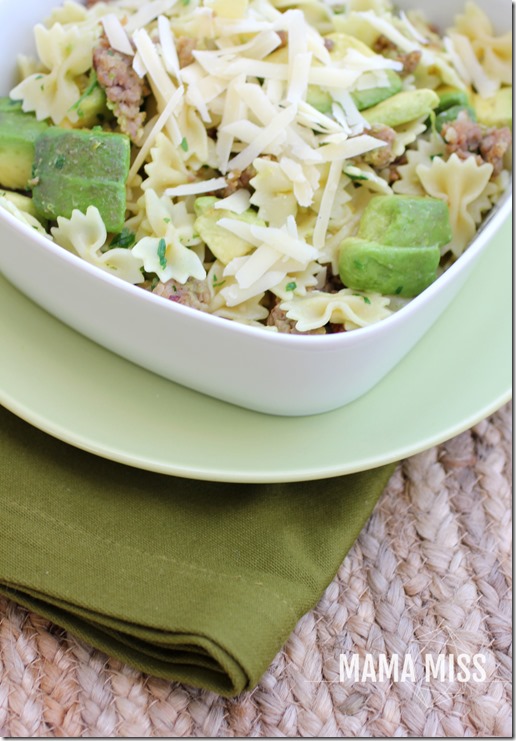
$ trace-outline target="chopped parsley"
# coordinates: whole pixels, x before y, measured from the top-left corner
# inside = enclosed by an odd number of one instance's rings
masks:
[[[159,241],[157,251],[158,256],[161,268],[166,269],[168,262],[166,256],[166,244],[165,239],[161,238]]]
[[[84,114],[80,108],[81,104],[87,97],[93,93],[93,92],[99,85],[96,73],[93,69],[90,75],[90,83],[76,103],[71,106],[69,110],[70,111],[76,110],[79,116],[82,117]]]
[[[292,281],[293,282],[289,282],[286,286],[286,291],[294,291],[297,287],[297,286],[296,282]]]
[[[363,297],[365,303],[370,305],[371,304],[371,300],[366,296]]]
[[[185,152],[188,152],[189,150],[189,146],[186,137],[183,137],[183,138],[180,145],[182,150]]]
[[[220,287],[220,286],[224,285],[226,281],[224,279],[219,281],[217,275],[214,275],[213,277],[212,284],[214,288]]]
[[[172,220],[168,217],[166,217],[163,219],[164,223],[169,224],[171,221]]]
[[[110,248],[118,247],[127,249],[133,246],[136,240],[136,235],[125,226],[122,231],[118,234],[114,236],[110,244]]]
[[[397,295],[401,294],[402,290],[403,290],[403,286],[399,286],[395,291],[395,295]]]
[[[59,155],[56,159],[54,165],[55,169],[61,170],[64,166],[66,162],[66,159],[64,155]]]

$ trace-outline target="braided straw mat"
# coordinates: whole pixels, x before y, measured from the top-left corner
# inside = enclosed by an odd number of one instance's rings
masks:
[[[511,523],[512,409],[510,404],[466,433],[400,464],[362,534],[315,609],[300,620],[294,632],[254,691],[232,700],[143,675],[86,646],[47,621],[3,600],[0,604],[0,735],[19,737],[267,737],[276,736],[299,737],[511,737]],[[413,655],[417,681],[340,681],[340,653]],[[420,658],[424,653],[473,655],[480,651],[486,656],[486,681],[445,681],[425,677]]]

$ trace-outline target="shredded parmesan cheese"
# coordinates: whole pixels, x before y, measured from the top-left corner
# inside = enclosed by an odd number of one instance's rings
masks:
[[[101,19],[104,31],[111,47],[117,51],[130,56],[134,56],[134,50],[127,34],[118,17],[114,13],[109,13]]]
[[[172,197],[188,196],[193,195],[198,195],[222,189],[226,187],[227,183],[225,178],[221,177],[203,181],[176,186],[165,190],[165,195]]]
[[[341,176],[344,162],[340,159],[332,162],[329,173],[314,231],[313,240],[314,247],[318,250],[322,249],[324,245],[334,202]]]

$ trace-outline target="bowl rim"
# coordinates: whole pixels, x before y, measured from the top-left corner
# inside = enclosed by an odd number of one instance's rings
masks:
[[[388,326],[393,332],[398,324],[406,322],[426,304],[431,302],[454,280],[457,273],[463,272],[472,263],[499,226],[512,211],[512,177],[511,182],[499,201],[481,224],[478,232],[463,254],[426,289],[393,314],[373,324],[348,331],[323,335],[290,334],[246,324],[214,315],[197,309],[169,301],[100,268],[62,247],[27,224],[21,221],[5,209],[0,208],[0,230],[2,219],[23,237],[48,250],[58,258],[68,264],[72,270],[84,271],[111,286],[116,290],[138,297],[140,301],[148,302],[162,312],[168,311],[172,316],[176,313],[190,318],[197,317],[198,321],[206,322],[215,328],[251,338],[261,337],[266,341],[288,345],[299,348],[318,347],[322,349],[339,348],[343,345],[349,345],[375,338],[378,332],[385,334]]]

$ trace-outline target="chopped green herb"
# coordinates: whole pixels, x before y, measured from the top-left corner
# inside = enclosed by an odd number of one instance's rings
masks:
[[[81,115],[80,106],[81,104],[99,85],[96,73],[93,69],[90,75],[90,83],[81,96],[70,108],[68,111],[77,110],[79,115]]]
[[[122,231],[118,234],[114,236],[110,244],[110,248],[118,247],[127,249],[133,246],[136,240],[135,234],[127,228],[125,226]]]
[[[172,220],[168,217],[166,217],[163,219],[164,223],[165,223],[169,224],[171,221]]]
[[[371,300],[366,296],[363,297],[365,303],[370,305],[371,304]]]
[[[152,292],[156,288],[160,281],[158,276],[154,276],[151,283],[150,289]]]
[[[165,239],[161,238],[158,244],[157,252],[159,259],[161,268],[164,270],[167,266],[166,249],[166,244]]]
[[[289,291],[294,291],[297,287],[297,286],[296,282],[292,282],[294,281],[290,282],[286,285],[286,290]]]
[[[185,152],[188,152],[189,148],[188,142],[185,136],[183,138],[180,145],[182,150]]]
[[[394,295],[400,295],[403,290],[403,286],[401,286],[397,288],[394,293],[396,294]]]
[[[214,275],[213,277],[212,284],[214,288],[219,287],[225,284],[226,281],[224,280],[219,281],[217,275]]]
[[[66,162],[66,160],[65,156],[61,155],[56,158],[55,163],[54,165],[56,169],[60,169],[59,170],[63,168]]]

